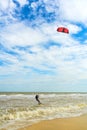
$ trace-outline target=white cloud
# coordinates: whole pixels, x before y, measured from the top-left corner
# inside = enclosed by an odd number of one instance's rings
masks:
[[[28,3],[28,1],[26,0],[17,0],[20,4],[22,6]]]
[[[2,0],[0,2],[0,10],[4,12],[2,13],[10,14],[8,13],[12,13],[14,8],[16,7],[13,1],[11,0],[6,0],[2,1]],[[4,15],[4,17],[5,17],[5,16]]]
[[[79,22],[83,22],[86,26],[87,17],[86,0],[76,0],[78,1],[72,0],[73,1],[67,0],[50,0],[52,1],[46,0],[42,0],[36,3],[34,1],[31,5],[31,6],[34,10],[34,12],[37,7],[37,6],[44,2],[46,9],[47,12],[55,12],[55,16],[56,20],[55,21],[51,23],[47,23],[42,17],[38,18],[33,23],[37,24],[37,26],[33,28],[29,22],[26,26],[26,21],[24,22],[19,21],[21,22],[8,23],[8,26],[3,27],[1,31],[0,32],[0,40],[3,45],[6,49],[10,50],[16,53],[18,53],[18,56],[6,53],[4,50],[0,53],[0,59],[8,62],[11,63],[6,66],[1,66],[0,69],[0,74],[4,75],[7,74],[13,74],[15,75],[19,73],[19,77],[23,79],[23,74],[31,77],[32,81],[32,82],[37,80],[38,78],[38,81],[42,81],[44,78],[44,81],[49,82],[54,80],[57,84],[58,80],[60,82],[70,82],[82,79],[86,79],[87,77],[86,70],[87,72],[87,46],[85,45],[81,45],[81,41],[72,37],[72,34],[78,34],[80,30],[82,32],[82,28],[76,24],[74,23]],[[4,17],[3,15],[2,20],[8,21],[9,18],[13,19],[14,10],[16,7],[14,3],[10,0],[11,1],[7,0],[4,1],[0,1],[0,6],[3,12],[4,10],[8,12],[8,16]],[[59,33],[55,30],[60,26],[64,26],[68,28],[70,33],[69,34]],[[48,72],[48,75],[40,75],[38,71],[39,70],[53,72],[54,72],[55,76],[51,75]],[[27,4],[27,0],[18,0],[19,4],[20,3],[21,7],[26,4]],[[24,50],[18,49],[17,46],[23,47],[27,47],[29,45],[32,47]],[[37,72],[33,72],[33,68],[37,68]],[[50,43],[56,43],[56,45],[51,46]],[[42,47],[47,44],[48,48]],[[29,49],[33,53],[29,54]],[[87,43],[87,42],[84,38],[85,43]],[[24,82],[26,81],[24,78]]]
[[[37,7],[41,5],[42,7],[43,3],[48,13],[53,12],[54,12],[55,17],[54,15],[55,19],[56,17],[57,22],[60,21],[61,21],[62,24],[63,20],[67,20],[68,22],[68,20],[74,22],[81,22],[85,24],[86,24],[87,20],[87,10],[86,6],[87,2],[86,0],[81,1],[83,0],[74,1],[76,0],[69,1],[71,0],[64,0],[66,1],[62,0],[61,1],[59,0],[51,0],[49,3],[49,0],[42,0],[38,2],[33,2],[31,3],[31,7],[35,10]],[[5,12],[8,13],[6,12],[10,12],[11,14],[13,13],[14,15],[14,10],[16,7],[15,3],[11,0],[3,0],[5,1],[0,1],[0,9]],[[20,3],[21,7],[27,4],[28,4],[27,0],[16,0]]]
[[[78,1],[74,0],[70,1],[71,0],[63,0],[59,1],[60,3],[60,8],[59,12],[60,10],[60,15],[61,19],[69,20],[75,22],[81,22],[85,24],[86,24],[87,20],[87,9],[86,4],[87,6],[87,1],[85,0],[76,0]]]
[[[31,49],[31,51],[35,52],[37,54],[32,55],[25,51],[18,51],[17,49],[13,50],[18,53],[20,55],[21,61],[19,60],[18,62],[18,59],[11,58],[10,55],[9,56],[8,60],[12,62],[13,63],[13,67],[15,71],[15,66],[17,66],[22,69],[23,66],[31,66],[38,69],[45,70],[49,70],[53,68],[53,71],[57,73],[57,72],[64,73],[62,74],[66,73],[66,70],[72,70],[68,68],[72,68],[74,69],[75,65],[73,68],[73,61],[72,64],[68,61],[66,62],[64,61],[66,57],[69,58],[72,52],[72,48],[75,46],[73,45],[79,45],[79,42],[74,40],[71,36],[66,34],[60,33],[59,33],[56,31],[57,27],[55,23],[50,24],[46,23],[44,23],[36,28],[34,28],[34,29],[25,25],[23,24],[25,23],[16,23],[9,26],[9,25],[4,29],[3,29],[1,34],[2,40],[3,38],[5,42],[4,45],[10,49],[13,47],[18,46],[25,46],[29,45],[33,46]],[[40,48],[39,44],[44,45],[42,44],[47,42],[48,41],[52,41],[64,46],[61,48],[56,47],[58,46],[51,47],[47,50]],[[74,30],[75,34],[76,33],[81,29],[79,27],[75,25],[69,24],[70,30]],[[70,48],[66,48],[67,44],[69,46],[67,47],[72,47]],[[45,66],[44,67],[44,62],[47,65]],[[72,67],[67,67],[70,65]],[[66,25],[68,24],[66,23],[65,23]],[[75,50],[77,49],[75,48],[74,48]],[[6,58],[4,57],[3,57],[4,59]],[[11,59],[12,59],[14,60],[12,61]],[[72,56],[71,57],[72,59]]]
[[[16,24],[11,25],[7,26],[4,30],[3,28],[1,35],[2,39],[4,39],[6,44],[7,44],[8,47],[8,45],[13,46],[18,45],[22,46],[31,45],[40,44],[38,43],[45,42],[46,40],[46,39],[43,33],[41,33],[41,31],[37,28],[34,29],[30,27],[28,27],[22,23],[18,23]]]
[[[6,0],[4,1],[0,1],[0,16],[1,14],[0,18],[0,22],[4,24],[5,26],[7,24],[8,26],[9,22],[10,21],[14,21],[14,22],[18,20],[14,17],[13,16],[15,12],[14,11],[16,7],[15,3],[11,0]]]
[[[55,12],[55,14],[59,13],[57,12],[59,5],[59,1],[57,0],[50,0],[50,3],[49,0],[44,0],[42,1],[46,4],[45,5],[47,12]]]
[[[67,27],[69,30],[70,34],[76,34],[80,32],[81,30],[82,32],[82,28],[81,27],[74,24],[67,23]]]
[[[11,1],[7,0],[2,1],[4,0],[0,0],[0,8],[4,10],[8,8],[9,6],[9,2]]]

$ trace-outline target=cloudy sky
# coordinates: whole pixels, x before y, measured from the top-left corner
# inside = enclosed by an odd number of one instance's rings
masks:
[[[0,91],[46,91],[50,91],[67,92],[71,91],[82,92],[87,92],[87,0],[0,0]],[[69,34],[61,33],[56,31],[59,26],[63,26],[69,29]]]

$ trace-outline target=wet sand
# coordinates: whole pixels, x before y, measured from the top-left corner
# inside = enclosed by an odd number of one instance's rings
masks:
[[[78,117],[68,118],[56,119],[48,121],[49,120],[38,122],[40,123],[34,124],[32,125],[24,128],[18,129],[21,130],[87,130],[87,115],[85,115]]]

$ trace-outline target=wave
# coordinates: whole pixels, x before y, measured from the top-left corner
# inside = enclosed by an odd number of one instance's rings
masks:
[[[3,126],[4,123],[6,127],[6,123],[10,122],[11,125],[11,122],[16,122],[14,121],[20,122],[18,121],[28,122],[28,125],[31,122],[36,122],[42,120],[49,119],[60,118],[64,118],[77,116],[81,115],[85,113],[87,113],[87,94],[79,93],[66,93],[68,94],[62,93],[64,94],[58,93],[41,93],[40,95],[40,99],[43,104],[39,105],[37,103],[35,99],[35,93],[29,94],[23,94],[17,93],[19,94],[8,94],[10,95],[4,94],[0,94],[0,126]]]
[[[65,97],[63,96],[70,97],[78,97],[82,96],[80,97],[84,96],[87,97],[87,93],[40,93],[40,97],[42,98],[46,98],[59,97]],[[30,94],[24,93],[25,94],[21,93],[23,94],[19,93],[15,93],[7,94],[9,93],[5,94],[7,93],[3,94],[1,92],[0,96],[0,100],[2,98],[8,98],[6,99],[15,98],[34,98],[35,94],[36,93],[28,93]]]
[[[83,103],[75,105],[71,106],[73,105],[66,106],[62,107],[64,106],[58,107],[52,107],[54,106],[50,107],[45,107],[44,105],[40,106],[34,106],[30,108],[8,108],[10,109],[6,110],[5,115],[2,111],[3,114],[0,116],[0,120],[10,120],[25,119],[33,119],[38,118],[36,119],[43,118],[47,118],[47,119],[52,117],[53,119],[56,115],[57,118],[62,117],[60,118],[65,117],[71,117],[77,115],[78,115],[78,113],[82,114],[83,113],[86,111],[87,112],[86,110],[87,108],[87,104]],[[84,109],[85,111],[83,111]]]

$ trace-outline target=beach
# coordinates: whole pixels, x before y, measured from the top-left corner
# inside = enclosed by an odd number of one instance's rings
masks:
[[[51,120],[47,121],[49,120],[38,122],[40,123],[37,123],[27,127],[19,129],[20,130],[87,130],[87,115],[83,115],[79,117],[65,118],[63,118]]]
[[[39,105],[35,98],[35,93],[0,93],[0,130],[29,130],[27,129],[32,130],[67,130],[87,130],[87,123],[86,125],[87,119],[87,93],[39,93],[39,100],[40,100],[42,104]]]

